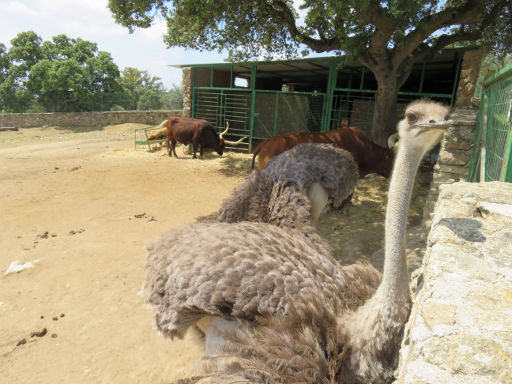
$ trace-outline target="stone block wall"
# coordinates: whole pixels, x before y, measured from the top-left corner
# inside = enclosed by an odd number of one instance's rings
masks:
[[[136,123],[152,125],[156,125],[173,116],[182,116],[184,111],[111,111],[109,112],[77,112],[55,113],[18,113],[0,114],[0,126],[9,127],[24,128],[48,126],[66,126],[73,127],[82,126],[86,127],[102,126],[126,123]]]
[[[192,68],[182,68],[182,76],[183,98],[183,117],[191,117],[192,101]]]
[[[432,211],[437,200],[439,187],[442,184],[447,184],[467,180],[469,166],[476,130],[476,117],[477,111],[473,109],[456,109],[452,115],[451,119],[453,123],[444,136],[441,143],[438,159],[434,167],[433,179],[424,211],[423,219],[426,226],[430,227]]]
[[[455,105],[458,107],[468,107],[477,106],[479,103],[479,95],[475,99],[475,92],[478,78],[483,61],[488,53],[488,48],[482,47],[475,50],[469,50],[464,53],[456,94],[456,98]]]
[[[485,384],[512,383],[512,184],[499,182],[481,183],[458,182],[441,186],[421,272],[416,289],[416,296],[412,312],[405,331],[396,383],[403,384]]]

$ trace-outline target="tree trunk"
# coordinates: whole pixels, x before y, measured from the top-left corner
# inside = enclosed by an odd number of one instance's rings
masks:
[[[378,85],[374,109],[372,132],[373,137],[373,141],[380,145],[387,147],[387,141],[389,136],[396,132],[397,112],[397,95],[398,89],[396,76],[392,71],[384,73],[375,74]]]

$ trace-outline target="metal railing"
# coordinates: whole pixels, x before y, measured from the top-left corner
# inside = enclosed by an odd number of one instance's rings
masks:
[[[512,160],[511,156],[512,142],[512,65],[509,65],[495,75],[486,80],[483,85],[482,98],[477,119],[477,133],[475,139],[475,147],[473,151],[469,167],[468,180],[476,182],[481,181],[501,181],[512,182]]]

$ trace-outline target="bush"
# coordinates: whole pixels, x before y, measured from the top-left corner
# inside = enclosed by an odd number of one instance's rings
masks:
[[[110,111],[125,111],[125,108],[121,107],[123,106],[117,105],[113,105],[110,109]]]

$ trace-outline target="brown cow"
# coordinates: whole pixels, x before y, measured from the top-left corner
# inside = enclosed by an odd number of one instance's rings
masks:
[[[212,123],[206,120],[201,119],[173,117],[161,123],[166,125],[167,131],[167,146],[169,158],[171,154],[178,159],[175,148],[177,142],[187,145],[193,144],[193,158],[196,158],[196,152],[199,145],[200,155],[202,158],[205,147],[213,148],[221,157],[226,144],[231,145],[239,145],[245,138],[245,137],[235,142],[226,140],[222,137],[229,131],[229,123],[226,121],[227,128],[220,135],[216,133]]]
[[[270,159],[300,143],[314,142],[321,143],[330,143],[351,152],[359,167],[359,177],[362,178],[371,173],[377,173],[385,177],[389,177],[393,166],[394,153],[393,149],[384,148],[371,141],[363,131],[357,127],[351,126],[344,122],[341,128],[326,132],[298,132],[280,135],[271,138],[259,144],[256,148],[253,154],[252,168],[254,168],[255,159],[258,155],[258,167],[261,171]]]

